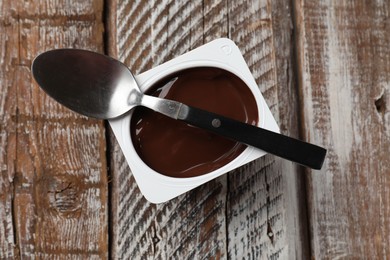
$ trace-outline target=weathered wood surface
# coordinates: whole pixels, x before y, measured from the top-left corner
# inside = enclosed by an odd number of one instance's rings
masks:
[[[30,68],[32,60],[38,53],[52,48],[65,47],[77,47],[103,51],[103,2],[98,0],[87,2],[74,3],[70,1],[24,1],[2,0],[0,4],[0,170],[0,259],[27,259],[42,258],[46,259],[85,258],[99,259],[108,257],[107,212],[107,190],[105,142],[104,124],[76,115],[52,100],[39,89],[31,77]]]
[[[300,171],[291,163],[268,156],[198,188],[167,203],[159,205],[150,204],[141,195],[116,142],[112,139],[111,152],[113,156],[111,160],[113,225],[115,228],[112,239],[112,256],[125,259],[139,257],[170,259],[216,258],[283,259],[288,257],[301,259],[308,256],[307,238],[306,234],[305,211]],[[133,72],[138,73],[151,68],[194,48],[219,37],[228,37],[234,40],[242,51],[264,95],[284,133],[297,136],[298,131],[297,108],[297,100],[292,65],[292,7],[283,1],[198,1],[118,1],[110,5],[110,31],[116,31],[115,37],[111,36],[109,43],[109,53],[125,62]]]
[[[252,0],[238,1],[226,0],[206,1],[202,0],[116,1],[20,1],[2,0],[0,7],[0,259],[75,259],[104,259],[110,257],[114,259],[202,259],[206,258],[227,259],[330,259],[347,258],[390,259],[390,155],[390,115],[389,111],[390,93],[390,3],[386,1],[314,1]],[[228,37],[235,41],[241,50],[283,133],[304,138],[330,149],[323,171],[304,170],[287,161],[269,156],[251,163],[164,204],[154,205],[147,202],[141,195],[118,145],[105,124],[76,115],[47,97],[31,79],[30,68],[33,57],[44,50],[61,47],[79,47],[107,53],[123,61],[137,74],[218,37]],[[106,130],[110,138],[106,144]]]
[[[328,158],[322,171],[308,173],[308,197],[310,233],[312,256],[317,259],[355,259],[363,257],[369,259],[390,259],[390,130],[390,1],[312,1],[301,0],[296,2],[297,53],[303,135],[307,140],[321,144],[329,148]]]

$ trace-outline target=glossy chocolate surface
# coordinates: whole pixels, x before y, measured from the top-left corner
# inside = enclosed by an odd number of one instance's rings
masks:
[[[140,157],[149,167],[162,174],[173,177],[192,177],[202,175],[217,169],[230,162],[243,152],[247,146],[189,125],[181,121],[172,119],[143,107],[135,108],[130,128],[133,144]],[[251,124],[256,124],[258,120],[258,111],[255,99],[250,90],[243,81],[230,72],[218,68],[208,67],[202,67],[183,70],[171,75],[155,84],[148,92],[148,94],[177,101]]]

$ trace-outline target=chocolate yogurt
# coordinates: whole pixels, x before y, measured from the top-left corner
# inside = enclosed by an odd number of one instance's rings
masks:
[[[136,151],[140,157],[149,167],[162,174],[173,177],[193,177],[208,173],[225,165],[234,159],[244,151],[247,146],[187,124],[183,121],[175,120],[143,107],[139,107],[134,110],[130,125],[131,137]],[[258,123],[258,109],[255,98],[249,88],[239,77],[223,69],[212,67],[199,67],[179,71],[159,81],[148,90],[147,94],[159,97],[178,101],[191,106],[199,108],[254,125]]]

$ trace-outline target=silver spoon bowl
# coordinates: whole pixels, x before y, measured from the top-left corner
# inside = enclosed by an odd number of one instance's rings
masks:
[[[32,70],[34,78],[44,91],[53,98],[60,103],[74,111],[86,116],[101,119],[110,119],[118,117],[124,114],[136,106],[140,105],[150,108],[173,118],[178,119],[179,112],[184,113],[186,109],[178,102],[145,95],[141,92],[134,77],[128,68],[119,61],[104,55],[89,51],[74,49],[59,49],[46,52],[36,57],[32,66]]]

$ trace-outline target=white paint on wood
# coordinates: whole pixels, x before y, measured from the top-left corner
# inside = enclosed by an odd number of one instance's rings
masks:
[[[117,178],[114,185],[120,195],[113,200],[117,200],[117,211],[115,217],[119,232],[114,231],[116,235],[113,247],[113,255],[120,258],[154,257],[166,259],[173,258],[185,258],[221,256],[227,255],[224,251],[226,247],[221,239],[224,233],[225,225],[221,214],[224,210],[224,186],[218,181],[204,186],[162,205],[151,205],[141,195],[130,173],[127,165],[115,142],[112,151],[114,157],[112,163],[113,175]],[[188,50],[194,45],[202,43],[203,34],[202,17],[202,1],[184,2],[164,1],[147,3],[143,2],[129,2],[125,1],[117,4],[116,12],[118,33],[116,41],[118,42],[118,56],[136,73],[157,65]],[[146,10],[146,17],[136,12],[128,16],[121,13],[131,9]],[[133,21],[133,30],[129,31],[125,25]]]
[[[117,144],[113,142],[111,163],[114,180],[113,188],[119,192],[114,199],[114,221],[118,226],[114,231],[113,256],[127,258],[140,257],[185,258],[210,257],[225,258],[229,255],[233,258],[251,257],[281,259],[292,256],[299,259],[305,257],[307,250],[300,247],[306,243],[302,229],[300,218],[303,213],[295,215],[299,210],[299,176],[295,166],[270,156],[265,159],[216,180],[167,203],[155,206],[148,204],[141,196]],[[284,37],[282,30],[288,29],[288,37],[291,33],[288,7],[279,12],[282,1],[275,4],[270,1],[250,1],[246,2],[224,1],[203,2],[199,1],[154,1],[146,3],[139,1],[122,1],[117,3],[112,17],[116,17],[117,36],[111,46],[116,46],[114,52],[136,73],[157,65],[213,38],[229,36],[238,43],[275,115],[292,133],[291,126],[296,128],[297,124],[290,116],[280,116],[278,103],[279,89],[294,94],[292,88],[293,80],[285,72],[292,74],[291,63],[291,39],[287,38],[282,41],[277,37]],[[294,111],[295,102],[285,97],[280,109],[290,108]],[[277,73],[277,62],[285,67],[282,74]],[[279,17],[288,17],[282,22],[278,21]],[[273,31],[273,26],[279,30],[277,34]],[[282,42],[279,49],[274,47]],[[276,13],[274,22],[272,13]]]
[[[92,255],[107,258],[107,200],[105,150],[105,135],[102,123],[87,120],[65,109],[41,91],[32,78],[30,68],[33,58],[39,53],[45,50],[58,47],[86,47],[102,51],[102,14],[103,2],[98,0],[87,3],[50,1],[40,2],[2,1],[0,5],[0,29],[7,36],[0,39],[0,83],[0,123],[0,165],[0,219],[0,258],[4,259],[45,257],[56,258],[70,253],[79,257]]]
[[[297,25],[300,30],[298,36],[298,54],[299,66],[298,71],[302,73],[301,84],[303,119],[306,139],[329,148],[323,171],[309,173],[308,186],[311,246],[312,254],[315,258],[353,258],[365,256],[381,259],[388,256],[390,200],[388,175],[390,162],[386,151],[390,149],[390,139],[386,131],[388,123],[384,121],[388,112],[385,99],[378,101],[385,85],[385,93],[389,80],[389,49],[387,44],[389,36],[383,22],[389,11],[389,6],[384,1],[370,2],[361,2],[351,5],[344,2],[323,3],[319,5],[306,1],[297,1],[296,12]]]

